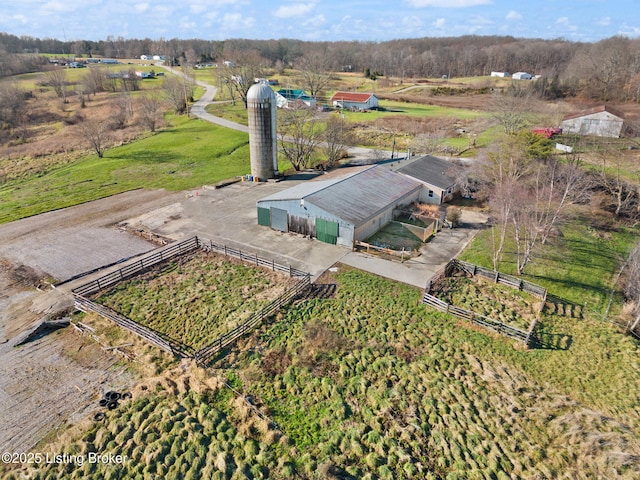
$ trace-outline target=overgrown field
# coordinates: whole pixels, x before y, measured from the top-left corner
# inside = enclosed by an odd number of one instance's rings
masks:
[[[450,304],[493,319],[523,330],[528,330],[532,321],[536,318],[541,306],[541,300],[531,294],[511,288],[505,285],[493,283],[478,277],[455,276],[441,279],[433,285],[431,294]]]
[[[134,402],[122,406],[65,443],[39,447],[67,453],[96,451],[129,456],[123,466],[95,465],[44,465],[32,478],[264,478],[351,479],[482,478],[638,478],[640,415],[637,394],[640,388],[637,342],[605,324],[551,317],[542,319],[548,334],[559,332],[571,337],[570,349],[523,350],[510,340],[470,328],[445,315],[434,312],[419,304],[420,290],[344,267],[323,281],[338,283],[336,298],[299,301],[223,356],[209,373],[222,380],[208,389],[189,387],[179,377],[155,387],[149,382],[134,392]],[[221,384],[229,383],[279,426],[280,432],[250,411],[249,406]]]
[[[140,324],[150,327],[196,349],[200,348],[244,322],[249,316],[274,300],[295,282],[281,273],[248,266],[229,257],[199,251],[162,264],[143,274],[124,281],[97,296],[97,301],[117,311]]]

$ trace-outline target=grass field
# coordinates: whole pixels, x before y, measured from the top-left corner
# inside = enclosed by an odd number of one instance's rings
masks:
[[[197,252],[154,268],[150,271],[119,283],[112,288],[98,295],[97,301],[115,310],[138,323],[149,327],[195,349],[201,348],[244,322],[249,316],[274,300],[295,282],[285,275],[260,268],[252,268],[230,258],[211,253]]]
[[[640,421],[637,394],[640,383],[637,342],[596,321],[546,317],[542,322],[572,338],[570,347],[529,351],[514,347],[514,342],[466,327],[447,315],[434,313],[419,303],[420,290],[344,267],[324,280],[338,285],[335,299],[299,301],[225,355],[209,372],[221,381],[207,389],[192,383],[188,389],[181,377],[159,382],[151,379],[135,392],[133,401],[108,414],[106,421],[90,424],[39,450],[71,453],[95,451],[129,456],[123,465],[42,465],[32,478],[170,478],[258,478],[359,479],[609,478],[636,478],[640,474],[638,436]],[[254,415],[222,382],[231,384],[280,427],[280,431]],[[208,375],[200,370],[193,375],[204,378]]]
[[[170,126],[154,135],[126,145],[107,150],[102,158],[90,155],[68,164],[37,175],[7,182],[0,186],[0,223],[6,222],[48,211],[73,205],[138,188],[162,188],[178,191],[216,182],[249,172],[248,134],[219,127],[204,121],[174,116]]]

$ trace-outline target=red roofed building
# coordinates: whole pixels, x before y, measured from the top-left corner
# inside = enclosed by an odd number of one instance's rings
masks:
[[[339,92],[341,91],[335,93],[331,99],[333,106],[337,108],[342,108],[354,110],[369,110],[378,107],[378,98],[374,93]]]

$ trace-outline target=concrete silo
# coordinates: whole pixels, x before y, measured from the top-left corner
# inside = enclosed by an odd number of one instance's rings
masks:
[[[275,177],[278,172],[276,138],[276,98],[272,89],[267,84],[255,84],[248,90],[247,97],[251,174],[255,179],[264,180]]]

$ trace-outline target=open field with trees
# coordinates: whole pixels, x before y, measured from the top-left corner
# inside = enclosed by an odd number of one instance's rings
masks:
[[[414,152],[470,157],[471,168],[460,177],[468,197],[458,202],[465,208],[481,208],[492,220],[461,255],[462,260],[517,275],[550,291],[536,331],[536,348],[531,349],[420,305],[422,291],[340,265],[321,279],[336,295],[295,302],[218,357],[207,371],[187,363],[181,364],[106,323],[95,330],[106,344],[132,343],[130,368],[140,376],[132,398],[99,420],[88,419],[43,440],[38,451],[69,454],[110,453],[128,456],[122,465],[84,464],[0,465],[1,478],[183,478],[426,479],[575,478],[637,479],[640,475],[640,372],[638,339],[627,332],[629,326],[640,336],[640,292],[638,138],[640,67],[635,54],[639,41],[616,37],[592,44],[493,37],[406,40],[376,43],[227,40],[63,42],[0,35],[0,223],[137,188],[187,189],[248,173],[248,136],[187,117],[186,112],[199,91],[192,82],[197,77],[219,86],[224,104],[211,107],[211,112],[242,123],[247,82],[228,83],[232,76],[275,78],[286,88],[304,88],[326,101],[336,89],[377,92],[383,109],[375,112],[343,112],[349,143],[385,150],[411,148]],[[279,283],[237,265],[227,266],[198,260],[197,268],[175,263],[162,275],[133,280],[106,294],[104,302],[194,346],[222,331],[216,322],[191,325],[194,318],[220,318]],[[113,56],[119,52],[129,58],[160,50],[187,75],[139,81],[103,75],[109,70],[52,68],[37,56],[24,51]],[[557,155],[552,141],[531,134],[531,127],[557,125],[564,114],[607,101],[626,113],[627,126],[624,139],[558,138],[575,147],[573,155]],[[327,112],[297,123],[319,143],[336,114]],[[544,76],[526,83],[487,77],[492,70],[527,70]],[[527,299],[507,299],[502,291],[480,305],[498,310],[497,302],[517,304],[513,311],[526,309]],[[295,168],[340,162],[319,148]],[[486,291],[472,285],[448,294],[478,303]],[[195,65],[229,58],[238,60],[237,70]],[[74,314],[74,319],[99,324],[94,315]],[[330,52],[332,64],[316,55],[317,51]],[[154,68],[123,64],[117,70]],[[197,293],[206,299],[201,308],[193,299]]]

